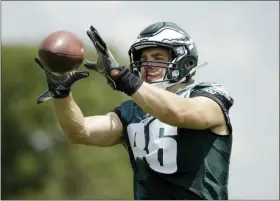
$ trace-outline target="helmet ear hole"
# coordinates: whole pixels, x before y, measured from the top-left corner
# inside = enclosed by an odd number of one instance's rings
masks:
[[[185,67],[195,67],[197,64],[197,62],[195,58],[191,56],[188,56],[188,59],[185,64]]]
[[[188,67],[195,65],[197,63],[194,61],[189,61],[185,63],[185,66]]]

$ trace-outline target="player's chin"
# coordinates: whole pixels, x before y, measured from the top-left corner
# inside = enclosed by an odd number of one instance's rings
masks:
[[[152,81],[152,79],[142,78],[143,81],[150,84]]]
[[[142,79],[143,81],[148,83],[152,83],[152,82],[157,80],[155,76],[150,76],[146,77],[148,76],[143,76]]]

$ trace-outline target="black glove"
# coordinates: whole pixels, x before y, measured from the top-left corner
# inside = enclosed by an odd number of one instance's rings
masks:
[[[45,68],[44,67],[40,61],[38,57],[35,57],[35,61],[44,71],[47,79],[48,89],[47,91],[40,95],[37,99],[37,104],[39,104],[48,100],[52,98],[64,98],[68,96],[69,96],[71,87],[75,82],[83,78],[89,77],[89,73],[85,71],[83,72],[79,72],[75,71],[62,75],[56,75]]]
[[[87,32],[87,34],[93,43],[97,51],[98,58],[96,62],[86,61],[84,62],[84,66],[89,69],[94,70],[102,74],[106,78],[109,85],[115,90],[121,91],[125,93],[130,96],[136,92],[140,87],[143,83],[141,79],[136,76],[132,73],[130,71],[127,67],[120,66],[111,53],[106,44],[101,37],[95,28],[92,25]]]

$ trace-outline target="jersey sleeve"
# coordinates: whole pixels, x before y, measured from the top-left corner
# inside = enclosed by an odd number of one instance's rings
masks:
[[[121,105],[119,106],[114,108],[111,112],[112,112],[116,113],[122,123],[123,127],[126,125],[126,122],[123,116],[122,115],[122,111],[121,113],[122,110]]]
[[[121,140],[123,145],[130,153],[130,157],[133,156],[132,151],[130,147],[129,145],[128,147],[129,141],[128,136],[126,131],[127,129],[127,127],[131,121],[131,119],[134,114],[133,105],[133,101],[129,100],[122,103],[122,104],[114,108],[112,111],[113,112],[117,114],[119,118],[122,123],[123,127],[123,134]]]
[[[120,120],[123,126],[124,131],[125,130],[128,124],[126,116],[128,115],[126,115],[126,111],[125,109],[127,106],[127,102],[125,102],[116,107],[110,112],[112,112],[116,113]],[[125,142],[125,132],[123,132],[121,139],[122,142]],[[125,145],[124,143],[123,145]]]
[[[221,85],[216,83],[200,83],[199,85],[195,86],[190,94],[190,98],[193,97],[202,96],[207,97],[213,100],[217,103],[218,103],[222,110],[224,114],[230,133],[232,133],[232,128],[229,116],[229,110],[232,106],[234,102],[233,98],[229,95],[225,88]]]
[[[131,105],[131,101],[129,100],[127,101],[126,101],[121,104],[113,109],[112,112],[116,113],[118,116],[123,125],[124,128],[126,128],[128,124],[130,113],[129,113]]]

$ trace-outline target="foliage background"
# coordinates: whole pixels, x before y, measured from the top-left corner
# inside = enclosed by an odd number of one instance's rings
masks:
[[[132,199],[132,174],[128,156],[123,146],[119,145],[108,148],[102,148],[69,144],[56,121],[51,100],[38,105],[36,103],[36,97],[46,90],[46,83],[44,74],[34,61],[34,57],[37,56],[37,47],[9,45],[10,46],[2,46],[2,125],[2,137],[1,156],[2,167],[1,171],[2,177],[1,189],[2,193],[1,199]],[[91,71],[89,78],[77,82],[72,88],[73,95],[85,116],[107,113],[128,97],[110,88],[103,77]],[[96,59],[95,52],[86,47],[86,59]],[[81,66],[79,70],[87,70]],[[117,56],[120,61],[123,60]]]

